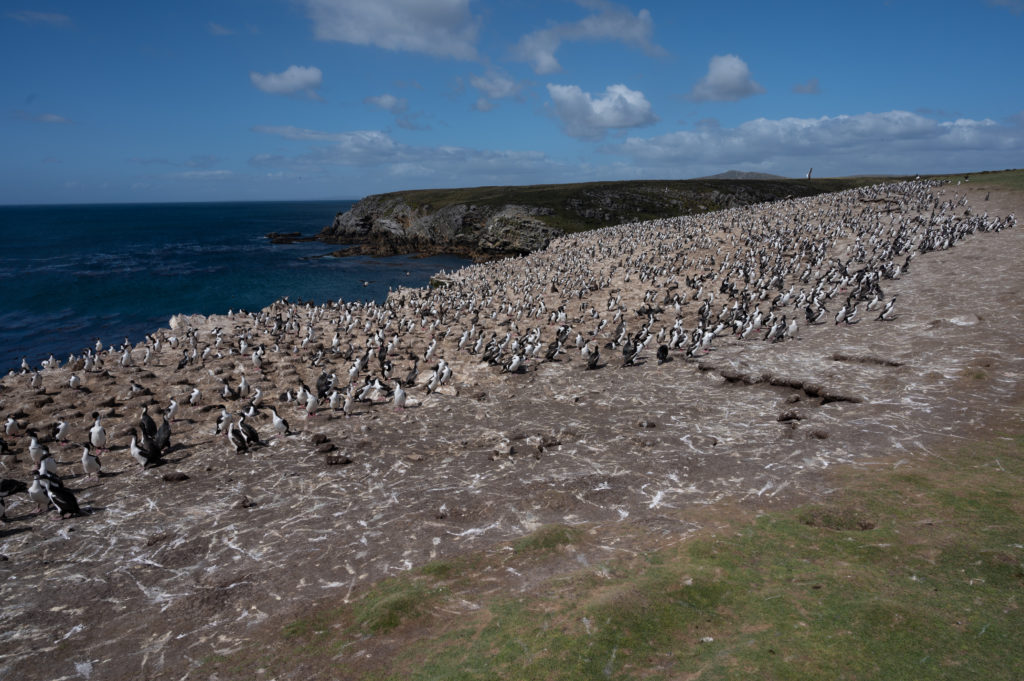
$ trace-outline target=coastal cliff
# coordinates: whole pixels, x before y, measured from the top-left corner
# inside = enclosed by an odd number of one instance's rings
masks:
[[[462,255],[480,261],[523,254],[545,248],[552,239],[563,234],[630,222],[699,213],[842,190],[876,181],[868,178],[849,178],[812,180],[768,179],[706,179],[695,180],[598,182],[590,183],[407,191],[367,196],[346,212],[338,213],[333,222],[316,237],[321,241],[347,245],[335,255],[392,255],[412,253]]]

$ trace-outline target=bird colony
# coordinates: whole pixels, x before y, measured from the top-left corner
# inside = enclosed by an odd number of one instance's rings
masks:
[[[901,292],[922,264],[980,233],[1000,233],[1015,226],[1014,213],[978,210],[956,187],[917,180],[694,216],[628,224],[557,238],[544,251],[440,274],[429,288],[393,290],[384,303],[277,301],[264,309],[211,316],[179,316],[138,344],[104,345],[99,339],[74,356],[21,367],[0,379],[4,521],[1,551],[13,561],[54,562],[45,577],[74,585],[76,612],[107,608],[104,626],[122,629],[89,639],[89,656],[109,659],[122,635],[138,644],[131,673],[169,673],[166,652],[211,650],[273,611],[287,612],[288,594],[323,588],[350,595],[360,585],[444,554],[521,534],[545,522],[616,522],[731,497],[767,498],[795,486],[801,471],[853,456],[836,429],[851,426],[848,407],[874,419],[887,446],[911,446],[898,419],[918,408],[924,419],[932,408],[901,395],[870,397],[914,351],[890,361],[882,353],[899,345],[895,329],[912,315]],[[1,615],[12,653],[0,655],[0,669],[31,669],[22,654],[78,626],[71,606],[41,619],[8,609]],[[29,599],[35,573],[2,588],[4,600]],[[140,611],[161,613],[164,637],[130,621]],[[819,350],[845,338],[853,349],[821,359]],[[198,611],[214,624],[184,631]],[[780,437],[788,438],[770,461],[763,457]],[[765,392],[731,390],[731,385],[760,385]],[[900,374],[908,386],[915,380],[916,370]]]

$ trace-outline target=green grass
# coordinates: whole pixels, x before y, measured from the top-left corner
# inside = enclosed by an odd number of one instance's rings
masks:
[[[443,587],[429,586],[423,581],[406,578],[392,578],[377,584],[372,590],[356,603],[353,612],[355,621],[362,630],[374,633],[382,633],[392,630],[404,622],[421,616],[444,592]]]
[[[730,527],[663,549],[580,569],[559,547],[601,541],[575,527],[547,526],[501,550],[430,563],[404,578],[384,580],[351,605],[325,608],[285,626],[270,646],[275,655],[257,662],[269,670],[316,669],[328,676],[345,668],[344,678],[429,680],[511,679],[564,680],[605,679],[831,679],[868,680],[966,679],[1009,680],[1024,677],[1024,435],[998,437],[899,465],[836,473],[835,485],[846,490],[823,503],[733,520]],[[496,589],[493,576],[511,567],[522,569],[560,565],[526,594]],[[398,639],[369,666],[356,672],[333,659],[356,642],[361,646],[384,634]],[[454,616],[447,603],[474,601],[480,608]],[[239,669],[239,659],[218,660],[219,670]]]
[[[544,222],[565,232],[573,232],[631,221],[661,218],[720,209],[727,205],[727,196],[740,193],[760,201],[775,200],[789,196],[808,196],[891,180],[896,178],[857,177],[845,178],[755,180],[650,180],[500,187],[483,187],[403,191],[382,195],[386,197],[399,197],[413,209],[436,210],[457,204],[478,205],[500,208],[510,204],[540,207],[551,212],[537,216]]]
[[[698,675],[703,679],[1019,679],[1024,673],[1024,525],[1019,521],[1024,510],[1024,443],[1020,437],[984,443],[914,467],[850,478],[851,491],[835,503],[764,515],[732,535],[708,537],[631,561],[606,565],[610,579],[583,572],[554,581],[548,597],[494,600],[485,614],[439,638],[422,637],[398,655],[388,679],[561,679],[626,678],[672,679]]]
[[[961,181],[966,178],[970,185],[1020,191],[1024,190],[1024,169],[1008,169],[1000,171],[988,171],[972,173],[963,173],[940,176],[936,177],[954,182]]]
[[[544,526],[514,543],[513,548],[516,553],[545,552],[553,550],[560,546],[572,544],[578,541],[582,535],[581,529],[558,524]]]

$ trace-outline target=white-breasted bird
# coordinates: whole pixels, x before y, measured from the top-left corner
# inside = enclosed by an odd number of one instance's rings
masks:
[[[90,429],[90,441],[93,446],[101,451],[104,449],[106,442],[106,432],[101,423],[101,418],[98,412],[93,412],[92,416],[95,420],[94,424]]]
[[[91,452],[88,444],[84,444],[81,460],[86,479],[94,474],[100,478],[101,468],[101,462],[99,458]]]
[[[396,380],[394,383],[395,387],[393,397],[394,402],[396,409],[404,409],[406,404],[407,394],[405,390],[402,387],[400,382]]]

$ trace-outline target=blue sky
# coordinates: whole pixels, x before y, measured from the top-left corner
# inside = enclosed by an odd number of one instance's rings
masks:
[[[0,103],[0,204],[349,198],[399,189],[647,178],[689,178],[735,169],[802,177],[812,165],[815,176],[969,171],[1024,167],[1024,0],[805,2],[673,2],[413,0],[212,0],[165,3],[2,1],[0,7],[0,49],[5,67]]]

